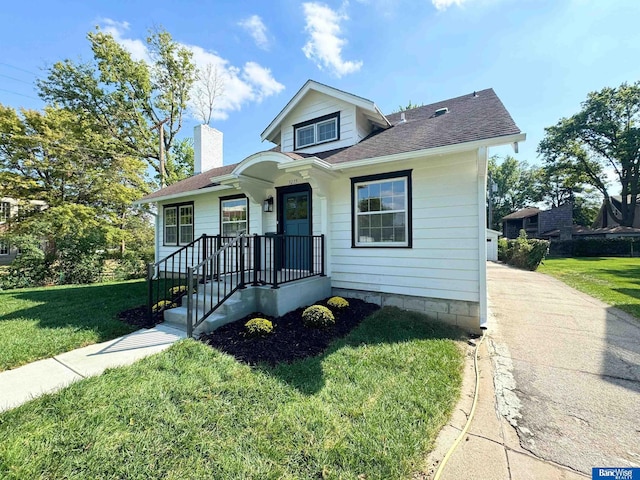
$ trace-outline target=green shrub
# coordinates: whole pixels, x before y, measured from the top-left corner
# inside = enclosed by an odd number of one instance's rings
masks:
[[[533,239],[527,239],[525,231],[521,230],[518,238],[514,240],[507,240],[507,246],[502,248],[502,258],[500,258],[500,242],[499,245],[499,259],[518,268],[534,271],[544,259],[549,249],[549,242],[545,240]]]
[[[7,274],[0,277],[0,288],[4,289],[21,288],[39,286],[46,283],[48,275],[48,269],[45,257],[45,253],[42,248],[41,241],[37,236],[28,235],[20,235],[8,236],[2,239],[13,247],[17,248],[21,251],[8,268]]]
[[[245,327],[247,335],[253,337],[257,337],[267,335],[273,333],[273,326],[272,322],[266,319],[262,318],[254,318],[245,323]]]
[[[188,289],[186,285],[181,285],[179,286],[175,286],[170,288],[168,293],[174,297],[180,296],[186,293]]]
[[[337,309],[343,309],[349,307],[349,302],[345,299],[341,297],[337,296],[335,296],[330,298],[327,302],[327,306]]]
[[[550,249],[550,255],[558,256],[579,257],[591,257],[610,256],[625,257],[640,256],[640,239],[636,238],[582,238],[578,237],[571,240],[555,241],[551,242]]]
[[[509,245],[509,241],[505,238],[499,238],[498,243],[498,260],[503,262],[508,263],[512,252]]]
[[[331,325],[335,324],[335,318],[332,312],[327,307],[320,305],[313,305],[306,308],[302,315],[302,320],[305,326],[315,328],[325,328]]]
[[[158,313],[165,310],[178,307],[178,304],[174,302],[167,300],[162,300],[152,306],[152,312],[154,313]]]

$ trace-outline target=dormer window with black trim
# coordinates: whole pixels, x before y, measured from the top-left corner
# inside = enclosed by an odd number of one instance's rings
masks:
[[[295,150],[332,141],[339,140],[340,134],[340,113],[336,112],[328,115],[304,122],[294,125],[294,148]]]

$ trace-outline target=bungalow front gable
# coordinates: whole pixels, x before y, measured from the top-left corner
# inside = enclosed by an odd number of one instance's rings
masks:
[[[208,246],[207,253],[223,247],[225,240],[243,232],[250,238],[243,247],[252,254],[241,267],[254,275],[255,285],[277,286],[293,271],[321,275],[333,293],[424,312],[437,319],[478,331],[486,320],[485,183],[489,147],[516,143],[526,139],[491,88],[387,116],[370,100],[309,80],[291,99],[261,134],[262,140],[275,143],[275,147],[252,155],[236,163],[222,164],[222,133],[207,126],[195,127],[195,175],[144,197],[139,203],[157,203],[156,242],[156,261],[174,254],[204,236],[220,239]]]

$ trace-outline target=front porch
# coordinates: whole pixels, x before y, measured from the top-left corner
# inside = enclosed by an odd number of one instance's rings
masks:
[[[158,262],[148,265],[148,314],[150,318],[181,326],[186,329],[188,336],[209,331],[254,312],[262,312],[268,315],[278,316],[299,307],[329,296],[331,292],[331,281],[325,274],[325,244],[324,235],[250,235],[242,234],[235,237],[228,237],[204,235]]]

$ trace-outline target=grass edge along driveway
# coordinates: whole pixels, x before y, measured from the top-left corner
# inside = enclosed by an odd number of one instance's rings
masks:
[[[78,382],[56,394],[48,395],[0,415],[0,478],[159,478],[178,479],[225,478],[289,479],[346,478],[386,479],[407,478],[421,467],[440,429],[446,423],[459,396],[464,358],[460,330],[428,321],[421,315],[386,307],[369,317],[348,336],[334,343],[323,355],[288,364],[252,368],[223,353],[190,339],[179,342],[166,351],[127,367],[110,370],[103,375]]]
[[[27,363],[46,358],[87,345],[112,339],[133,332],[136,328],[125,324],[117,319],[117,312],[146,303],[146,288],[143,280],[84,285],[73,285],[0,291],[0,371],[15,368]]]
[[[555,258],[545,259],[538,271],[552,276],[572,287],[626,312],[636,317],[640,322],[640,258],[618,257],[583,257],[581,258]]]

